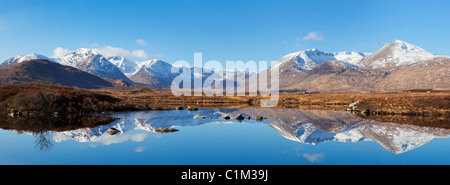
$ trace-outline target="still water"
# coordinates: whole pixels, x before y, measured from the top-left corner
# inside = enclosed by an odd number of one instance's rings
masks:
[[[245,109],[201,109],[197,111],[150,111],[117,113],[102,115],[121,119],[102,120],[96,117],[86,119],[74,118],[78,121],[64,120],[50,121],[54,118],[29,121],[24,118],[0,118],[0,164],[173,164],[186,165],[209,164],[242,165],[263,164],[267,165],[278,164],[284,165],[311,164],[315,165],[330,164],[450,164],[450,129],[427,127],[414,125],[375,121],[361,118],[346,112],[334,111],[286,109],[266,109],[249,108]],[[180,131],[165,133],[157,132],[158,128],[174,128]],[[251,116],[250,120],[245,119],[240,121],[232,118],[241,113],[244,117]],[[119,132],[113,135],[108,133],[109,128],[114,128]],[[261,121],[255,121],[254,116],[261,116],[268,118]],[[227,115],[231,116],[230,121],[223,118]]]

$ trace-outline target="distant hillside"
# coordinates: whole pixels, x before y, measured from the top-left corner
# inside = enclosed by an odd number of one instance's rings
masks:
[[[269,69],[279,69],[280,82],[280,89],[304,89],[310,91],[317,91],[326,93],[341,92],[372,92],[370,91],[384,92],[414,89],[450,89],[450,57],[442,56],[437,56],[426,50],[412,44],[402,41],[394,40],[383,47],[376,52],[371,54],[365,54],[358,52],[350,52],[328,53],[315,49],[302,51],[295,53],[289,54],[280,59],[278,63]],[[267,74],[268,70],[262,72]]]
[[[29,60],[2,68],[0,68],[0,85],[13,84],[17,84],[27,82],[41,82],[45,83],[58,84],[68,86],[90,89],[94,89],[106,87],[114,87],[111,83],[97,76],[80,70],[72,67],[66,66],[53,62],[43,59],[37,59],[35,60]]]

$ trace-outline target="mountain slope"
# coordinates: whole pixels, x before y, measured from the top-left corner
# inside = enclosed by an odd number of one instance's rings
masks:
[[[296,88],[305,89],[298,85],[298,84],[305,80],[305,77],[319,65],[326,62],[331,61],[342,61],[339,63],[352,68],[357,68],[359,63],[365,58],[365,54],[360,52],[344,52],[330,53],[321,51],[317,49],[311,49],[309,50],[305,50],[298,52],[289,54],[281,58],[278,63],[269,68],[269,69],[262,72],[267,74],[271,70],[278,70],[280,79],[279,84],[281,89],[285,89]],[[270,77],[268,83],[270,85]]]
[[[372,91],[375,84],[381,81],[385,78],[384,73],[378,72],[370,72],[366,70],[362,69],[355,68],[350,66],[346,63],[339,61],[329,61],[319,65],[307,74],[301,81],[290,86],[286,87],[286,89],[304,89],[310,91],[315,91],[328,93],[333,92],[357,92],[366,91],[364,92]]]
[[[411,65],[401,66],[389,73],[386,77],[386,79],[377,84],[374,89],[378,89],[386,91],[406,90],[415,89],[446,89],[450,88],[450,57],[437,57],[427,60]]]
[[[23,62],[24,61],[37,59],[41,59],[48,60],[48,61],[55,62],[55,60],[53,59],[51,59],[43,55],[33,53],[33,54],[18,55],[11,58],[7,60],[2,63],[0,63],[0,68],[6,67],[12,65]]]
[[[124,80],[128,82],[133,82],[129,79],[123,74],[119,68],[109,61],[109,60],[99,53],[93,50],[84,48],[79,49],[75,50],[64,56],[59,59],[59,63],[79,69],[89,73],[97,75],[101,78],[120,79]]]
[[[151,61],[142,62],[138,67],[138,71],[129,77],[129,78],[135,82],[144,84],[149,85],[154,87],[165,88],[170,88],[172,82],[175,77],[178,76],[178,73],[171,73],[172,65],[168,63],[161,60],[149,60]]]
[[[435,55],[428,51],[412,44],[403,41],[395,40],[386,45],[376,52],[366,57],[360,64],[366,68],[390,68],[413,64],[425,61],[431,59],[435,57]]]
[[[282,72],[299,71],[312,70],[318,65],[325,62],[330,61],[338,60],[352,65],[356,67],[360,61],[364,59],[365,54],[358,52],[344,52],[330,53],[321,51],[317,49],[309,49],[298,52],[289,54],[280,59],[278,63],[271,67],[274,68],[278,68]]]
[[[282,58],[276,65],[271,66],[279,69],[280,83],[280,89],[304,89],[310,91],[329,92],[359,92],[382,91],[391,91],[415,89],[446,89],[450,88],[450,57],[439,57],[426,50],[403,41],[395,40],[386,45],[376,52],[364,58],[365,54],[358,52],[350,52],[328,53],[315,50],[307,50],[296,53],[290,54]]]
[[[138,70],[138,63],[131,60],[123,57],[121,56],[115,56],[113,57],[109,57],[108,60],[115,65],[120,69],[122,73],[129,77],[130,76]]]
[[[391,91],[417,89],[446,89],[450,88],[450,58],[448,57],[437,57],[420,63],[396,67],[396,69],[388,72],[381,69],[373,69],[355,68],[349,67],[343,64],[335,65],[341,61],[332,61],[323,63],[319,65],[302,78],[302,80],[284,89],[305,89],[309,91],[316,91],[325,93],[342,92],[364,92],[379,91],[384,92]]]
[[[0,84],[15,84],[27,82],[42,82],[55,84],[59,84],[67,86],[73,86],[81,88],[93,89],[97,88],[106,87],[112,87],[111,83],[108,82],[96,76],[69,66],[64,66],[57,63],[48,61],[48,60],[37,59],[35,60],[30,60],[2,68],[0,68]]]
[[[242,77],[247,80],[253,73],[249,73],[245,71],[239,70],[226,70],[218,69],[213,71],[209,70],[206,74],[206,69],[201,67],[181,66],[173,65],[164,61],[155,59],[144,62],[139,63],[138,67],[138,71],[130,76],[130,79],[137,83],[141,83],[155,87],[164,88],[171,88],[172,81],[184,71],[188,71],[190,73],[191,87],[194,87],[194,81],[201,81],[204,87],[211,87],[215,88],[214,83],[208,84],[204,84],[205,80],[211,80],[214,82],[223,83],[223,89],[227,89],[226,88],[227,81],[235,87],[244,85],[236,81],[237,77]],[[177,72],[172,74],[172,67]]]

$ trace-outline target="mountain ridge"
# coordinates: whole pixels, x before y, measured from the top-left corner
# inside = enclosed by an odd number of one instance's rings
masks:
[[[369,92],[376,91],[381,92],[414,89],[425,89],[432,88],[445,89],[450,88],[450,83],[443,79],[450,79],[450,70],[449,72],[450,57],[440,56],[435,55],[428,51],[412,44],[398,40],[394,40],[384,46],[376,52],[362,58],[357,55],[352,55],[340,56],[341,59],[345,59],[348,61],[338,60],[331,53],[327,53],[316,49],[307,51],[321,52],[326,54],[330,60],[324,62],[322,57],[316,61],[312,60],[308,63],[315,67],[311,69],[305,68],[299,70],[297,61],[305,58],[302,51],[289,54],[279,60],[277,64],[271,67],[279,68],[280,84],[280,89],[304,89],[310,91],[314,91],[330,93],[335,92]],[[292,60],[286,60],[287,57]]]
[[[65,66],[58,63],[49,61],[44,59],[37,59],[33,60],[28,60],[12,65],[0,69],[0,84],[14,84],[28,82],[32,82],[41,81],[45,83],[59,84],[63,85],[89,89],[95,89],[99,88],[112,87],[113,85],[107,81],[97,76],[69,66]]]
[[[235,81],[236,76],[245,74],[246,79],[274,70],[279,70],[280,83],[280,89],[304,89],[309,91],[328,92],[357,92],[390,91],[425,88],[450,88],[450,83],[445,80],[450,78],[449,65],[450,57],[444,56],[438,56],[424,49],[404,41],[393,40],[372,54],[355,51],[347,51],[330,53],[316,49],[309,49],[288,54],[282,58],[274,65],[256,75],[252,73],[249,74],[239,70],[232,74],[230,70],[215,70],[223,76],[212,73],[205,73],[202,67],[176,66],[158,59],[136,62],[121,56],[117,56],[106,58],[97,51],[92,49],[82,48],[72,51],[60,58],[51,58],[38,54],[29,54],[15,56],[0,64],[0,68],[32,59],[43,59],[76,68],[103,78],[108,78],[116,80],[123,80],[128,83],[136,83],[161,88],[170,88],[173,80],[180,73],[171,73],[172,68],[187,70],[191,72],[192,83],[197,78],[204,82],[209,76],[218,82]],[[237,86],[242,84],[233,83]]]

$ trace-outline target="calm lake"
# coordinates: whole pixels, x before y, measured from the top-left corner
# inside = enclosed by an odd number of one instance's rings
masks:
[[[87,119],[74,118],[78,121],[63,120],[51,121],[55,118],[47,118],[31,121],[24,118],[0,118],[0,164],[168,164],[189,165],[206,164],[229,165],[278,164],[283,165],[312,164],[435,164],[450,164],[450,129],[375,121],[361,118],[350,113],[338,111],[282,109],[245,108],[247,109],[201,109],[197,111],[147,111],[106,114],[100,116],[121,118],[119,119],[105,120],[102,124],[92,125],[92,121],[101,119],[96,117]],[[165,133],[157,132],[158,128],[174,128],[180,131]],[[239,121],[232,118],[239,114],[253,119]],[[113,135],[108,133],[109,128],[114,128],[119,132]],[[261,121],[255,121],[256,115],[268,118]],[[227,115],[231,116],[230,121],[223,118]]]

